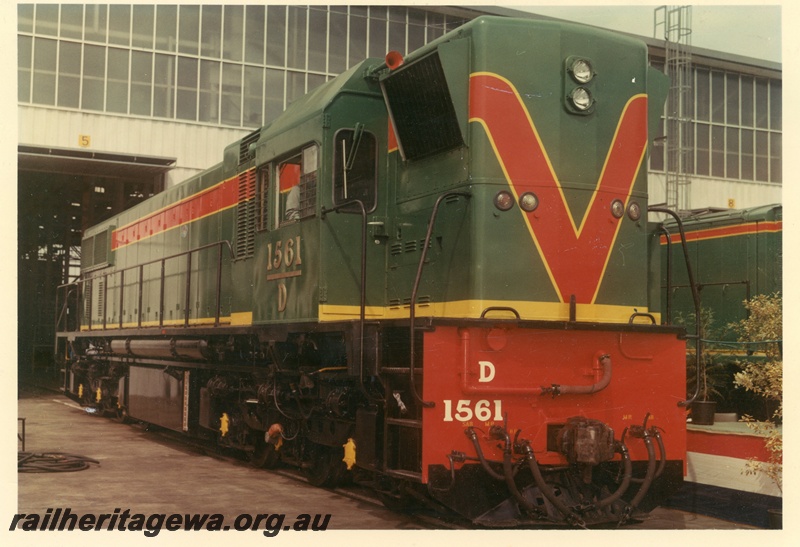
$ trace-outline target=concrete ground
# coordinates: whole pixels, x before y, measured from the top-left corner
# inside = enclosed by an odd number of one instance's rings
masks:
[[[252,467],[247,463],[209,456],[164,436],[148,432],[144,427],[119,424],[107,419],[88,414],[71,401],[57,394],[47,393],[19,399],[19,416],[26,419],[26,452],[61,452],[89,457],[101,463],[83,471],[63,473],[18,473],[18,513],[44,513],[49,508],[71,508],[73,513],[113,513],[116,508],[142,514],[177,513],[222,514],[230,524],[241,514],[285,514],[293,517],[302,514],[332,514],[328,529],[399,529],[422,528],[408,517],[364,501],[348,498],[329,490],[314,488],[295,479]]]
[[[133,514],[222,514],[226,525],[232,525],[241,514],[286,514],[285,524],[294,524],[297,515],[331,515],[327,530],[412,530],[438,528],[414,516],[391,511],[363,497],[312,487],[285,474],[251,468],[246,462],[208,455],[194,447],[164,435],[150,432],[140,425],[121,425],[110,420],[90,415],[59,393],[41,390],[25,390],[18,400],[18,415],[26,420],[26,452],[62,452],[84,456],[101,462],[83,471],[64,473],[18,473],[18,513],[45,515],[48,509],[69,508],[73,514],[121,514],[127,509]],[[656,509],[646,522],[627,527],[642,530],[729,530],[751,527],[672,509]],[[264,520],[259,529],[263,531],[269,522]]]

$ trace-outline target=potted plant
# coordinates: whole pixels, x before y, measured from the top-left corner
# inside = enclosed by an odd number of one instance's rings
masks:
[[[740,363],[742,370],[734,375],[734,382],[737,386],[763,397],[770,410],[765,420],[757,420],[747,414],[741,418],[753,432],[764,437],[765,446],[769,455],[768,461],[759,461],[753,458],[749,459],[743,472],[748,475],[763,473],[776,484],[782,493],[782,298],[779,292],[769,295],[759,295],[744,303],[748,313],[748,318],[730,326],[739,334],[739,341],[747,345],[749,359]],[[772,527],[780,527],[780,510],[770,515]]]
[[[704,345],[699,359],[700,373],[700,389],[696,390],[698,361],[696,355],[696,341],[692,340],[689,345],[694,348],[695,353],[687,354],[686,362],[687,370],[687,393],[691,394],[698,390],[698,397],[691,405],[691,411],[692,423],[698,425],[713,425],[715,412],[719,401],[724,398],[723,392],[730,381],[730,377],[725,364],[714,359],[709,351],[709,347]],[[714,319],[712,309],[702,308],[700,313],[701,329],[704,338],[712,337]],[[694,316],[688,317],[679,314],[675,320],[676,324],[684,325],[689,330],[694,330]]]

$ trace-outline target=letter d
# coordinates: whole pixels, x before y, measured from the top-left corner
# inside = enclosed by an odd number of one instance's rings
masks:
[[[479,361],[480,371],[479,382],[485,383],[490,382],[494,379],[496,370],[494,364],[488,361]]]

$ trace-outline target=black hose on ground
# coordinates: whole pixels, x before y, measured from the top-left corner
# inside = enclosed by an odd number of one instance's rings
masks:
[[[91,463],[99,465],[99,461],[84,456],[54,452],[45,453],[18,452],[18,473],[25,473],[71,472],[84,470],[90,467]]]

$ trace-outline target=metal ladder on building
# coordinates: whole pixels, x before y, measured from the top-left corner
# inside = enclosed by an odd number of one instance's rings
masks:
[[[691,6],[661,6],[655,9],[654,18],[654,36],[658,39],[661,32],[665,43],[666,58],[665,71],[671,82],[666,108],[665,124],[666,146],[666,208],[678,211],[690,210],[691,175],[693,171],[694,138],[692,125],[694,101],[691,49]]]

